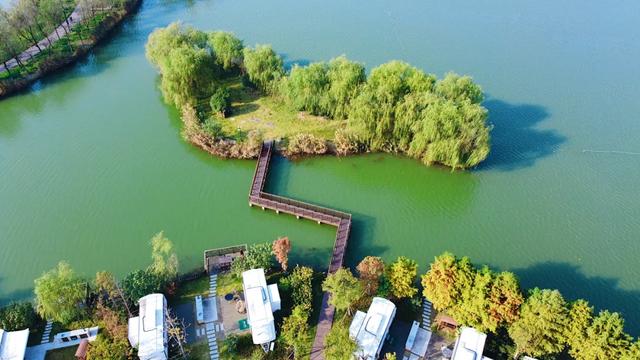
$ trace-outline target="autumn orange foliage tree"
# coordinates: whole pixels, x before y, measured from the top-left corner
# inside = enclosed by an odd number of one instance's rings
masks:
[[[360,280],[362,281],[365,291],[369,295],[375,294],[378,288],[380,279],[384,272],[384,264],[383,260],[379,257],[367,256],[360,262],[356,268],[359,274]]]
[[[284,272],[286,272],[288,267],[288,254],[291,249],[291,244],[288,237],[282,237],[277,239],[273,242],[272,249],[274,255],[275,255],[276,259],[280,264]]]

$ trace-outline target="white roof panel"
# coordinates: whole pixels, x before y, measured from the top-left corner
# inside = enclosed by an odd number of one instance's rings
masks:
[[[354,354],[366,358],[377,358],[382,346],[396,311],[396,306],[390,301],[384,298],[374,297],[370,306],[364,318],[355,318],[350,327],[350,333],[356,333],[355,339],[360,349]],[[360,326],[356,325],[360,322]]]
[[[276,334],[270,295],[266,282],[265,274],[263,269],[252,269],[242,273],[244,293],[247,312],[247,320],[251,328],[252,337],[254,344],[264,344],[275,340]]]
[[[453,353],[451,360],[476,360],[482,359],[482,355],[486,338],[486,334],[480,332],[473,328],[467,327],[463,327],[454,347]]]
[[[0,359],[5,360],[24,360],[29,333],[28,329],[10,332],[0,329]]]
[[[138,355],[140,359],[147,360],[166,359],[167,349],[167,337],[165,325],[166,300],[163,294],[151,294],[145,296],[139,300],[139,304],[140,316],[129,319],[129,339],[134,345],[137,340]]]

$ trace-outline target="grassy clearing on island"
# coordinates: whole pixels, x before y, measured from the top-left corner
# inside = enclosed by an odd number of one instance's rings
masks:
[[[257,130],[261,132],[265,139],[277,139],[288,138],[300,133],[307,133],[323,139],[330,140],[334,138],[337,129],[346,127],[346,120],[331,120],[321,116],[312,115],[294,110],[272,97],[265,96],[258,91],[244,86],[240,77],[228,79],[225,84],[229,90],[231,100],[232,98],[229,114],[226,118],[217,119],[224,133],[234,137],[240,137],[252,130]]]

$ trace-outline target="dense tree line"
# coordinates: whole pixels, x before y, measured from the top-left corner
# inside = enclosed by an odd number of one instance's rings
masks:
[[[50,319],[67,328],[81,328],[97,325],[102,329],[97,341],[92,342],[88,357],[96,360],[129,359],[133,354],[127,339],[127,318],[132,316],[132,310],[140,297],[155,292],[171,293],[178,273],[178,261],[171,241],[161,232],[155,235],[150,241],[152,262],[146,269],[134,271],[118,281],[113,274],[105,271],[97,272],[94,280],[86,279],[78,275],[67,262],[62,262],[35,280],[33,303],[29,301],[14,303],[0,309],[0,327],[9,330],[19,330],[33,327],[44,319]]]
[[[518,281],[514,274],[507,272],[495,273],[486,267],[478,269],[471,264],[468,258],[457,258],[449,252],[437,257],[426,274],[422,276],[423,295],[431,301],[436,309],[452,316],[460,324],[472,326],[482,331],[493,333],[505,328],[514,344],[513,355],[515,359],[524,354],[540,357],[551,356],[567,351],[573,359],[582,360],[613,359],[637,359],[640,343],[624,332],[624,321],[620,314],[603,310],[596,315],[592,306],[586,301],[581,299],[568,303],[558,290],[533,288],[526,295],[521,292]]]
[[[429,164],[438,163],[455,168],[468,168],[476,165],[486,158],[490,149],[486,109],[482,107],[483,95],[481,88],[468,77],[450,73],[440,80],[404,62],[392,61],[373,69],[367,78],[364,65],[341,56],[326,62],[319,62],[304,66],[294,65],[290,72],[285,71],[281,57],[268,45],[258,45],[254,48],[244,47],[242,41],[231,34],[223,32],[206,33],[175,23],[151,33],[147,46],[147,55],[150,61],[159,68],[162,75],[161,89],[166,101],[180,108],[186,105],[198,108],[201,123],[206,123],[211,113],[225,115],[230,100],[228,92],[224,90],[224,79],[239,73],[248,82],[265,94],[280,100],[294,110],[338,120],[348,120],[348,126],[336,132],[334,142],[338,153],[344,154],[363,150],[401,152]],[[291,154],[315,154],[327,152],[326,144],[317,145],[325,140],[306,134],[299,134],[298,138],[290,138]],[[225,136],[220,131],[208,132],[220,137]]]
[[[5,66],[10,76],[14,70],[8,69],[7,62],[14,58],[18,65],[18,70],[28,72],[25,62],[20,60],[19,55],[29,47],[35,46],[41,54],[45,59],[61,56],[60,51],[67,53],[74,53],[74,41],[65,41],[65,48],[53,47],[53,43],[65,37],[69,38],[73,31],[81,43],[84,37],[93,35],[87,27],[88,32],[83,32],[84,24],[80,24],[77,32],[75,28],[70,31],[70,17],[77,7],[84,23],[88,23],[98,15],[122,10],[130,0],[17,0],[14,5],[6,10],[0,8],[0,60]],[[47,49],[39,43],[46,38]],[[29,63],[35,56],[30,54]],[[58,29],[61,24],[66,24],[62,29]],[[47,36],[54,34],[53,39]]]

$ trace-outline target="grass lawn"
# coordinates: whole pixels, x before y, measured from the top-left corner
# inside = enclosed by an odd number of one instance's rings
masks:
[[[66,348],[49,351],[46,354],[45,360],[66,360],[75,359],[75,353],[77,349],[77,346],[72,346]]]
[[[323,117],[311,115],[305,113],[292,110],[272,97],[264,96],[244,86],[238,76],[227,81],[225,85],[228,87],[232,101],[232,108],[227,118],[219,120],[225,134],[236,136],[244,134],[251,130],[260,130],[266,139],[273,139],[286,138],[301,133],[309,133],[321,138],[329,140],[333,139],[336,130],[346,126],[346,120],[330,120]]]
[[[193,280],[186,281],[179,284],[174,295],[169,298],[169,304],[175,305],[193,301],[196,295],[208,296],[209,292],[209,277],[205,275],[197,278]]]
[[[233,293],[235,291],[242,291],[242,282],[241,278],[236,277],[229,272],[218,275],[217,284],[217,295],[222,296],[229,293]]]

